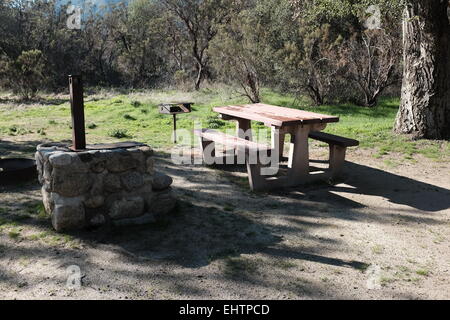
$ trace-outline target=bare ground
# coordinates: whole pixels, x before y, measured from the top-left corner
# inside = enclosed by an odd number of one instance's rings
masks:
[[[174,166],[165,155],[158,159],[159,169],[174,177],[174,187],[180,199],[178,209],[166,222],[156,225],[85,231],[68,235],[59,235],[53,232],[47,219],[37,216],[33,209],[41,201],[37,183],[0,189],[0,217],[9,222],[0,229],[0,299],[267,299],[450,299],[450,162],[434,162],[417,156],[417,161],[387,167],[386,163],[372,157],[369,150],[357,149],[349,153],[344,180],[338,185],[320,184],[267,194],[249,192],[243,170],[220,170],[196,166]],[[81,289],[75,290],[66,288],[67,268],[71,265],[79,265],[83,276]],[[28,155],[34,147],[35,142],[21,141],[19,149]],[[323,157],[326,149],[314,148],[314,155]],[[5,155],[11,143],[2,140],[2,149]],[[19,150],[16,142],[13,150]]]

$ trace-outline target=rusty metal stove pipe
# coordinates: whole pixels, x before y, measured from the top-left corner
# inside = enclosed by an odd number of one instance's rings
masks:
[[[84,115],[83,85],[81,75],[69,75],[70,100],[71,102],[72,126],[73,131],[72,135],[73,139],[73,144],[71,148],[76,151],[86,150],[85,122]]]

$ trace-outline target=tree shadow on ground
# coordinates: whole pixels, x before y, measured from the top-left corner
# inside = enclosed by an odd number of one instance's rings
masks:
[[[90,248],[117,253],[119,260],[101,265],[92,261],[88,254],[82,251],[77,254],[84,263],[83,267],[93,272],[99,268],[134,282],[143,279],[151,280],[156,278],[165,282],[175,292],[190,292],[207,296],[210,292],[189,282],[198,270],[220,260],[224,262],[224,269],[217,274],[217,278],[237,283],[245,282],[263,288],[277,288],[278,284],[271,279],[266,279],[258,271],[260,267],[247,266],[245,260],[236,263],[233,259],[246,255],[263,255],[275,260],[304,261],[330,266],[364,271],[368,264],[363,261],[336,258],[335,250],[339,250],[340,239],[313,236],[314,231],[327,226],[329,219],[337,219],[378,223],[392,223],[393,219],[401,218],[404,223],[411,223],[419,220],[429,223],[440,223],[432,217],[432,213],[449,208],[449,190],[366,166],[346,162],[346,183],[334,186],[322,184],[283,190],[271,193],[255,194],[246,186],[229,182],[233,170],[222,171],[205,169],[201,166],[176,166],[166,157],[158,157],[159,166],[162,171],[176,178],[181,178],[192,184],[179,183],[173,186],[180,197],[178,209],[164,221],[157,224],[131,227],[118,227],[69,233],[75,238],[81,240]],[[356,193],[383,197],[394,203],[406,205],[405,211],[395,210],[389,214],[378,212],[376,208],[368,212],[362,211],[364,204],[347,198],[339,193]],[[289,291],[314,296],[326,292],[325,288],[317,283],[307,282],[289,287]],[[51,229],[50,223],[33,217],[20,219],[21,224]],[[307,245],[285,247],[283,237],[293,235],[307,242]],[[39,198],[38,184],[29,184],[6,192],[32,192]],[[52,255],[41,248],[21,252],[21,255]],[[10,282],[18,281],[14,275],[5,271],[2,280]],[[180,267],[175,275],[164,271],[167,265]],[[94,283],[111,284],[111,279],[88,280]],[[283,277],[288,281],[296,282],[289,274],[283,273]],[[271,219],[290,222],[290,224],[274,224]],[[69,261],[73,251],[66,257],[60,256],[61,261]],[[132,266],[132,271],[115,262]],[[235,168],[237,173],[246,172],[241,168]],[[238,193],[241,197],[236,201],[232,200]],[[426,199],[418,200],[417,195],[423,195]],[[228,201],[232,204],[232,208],[225,208]],[[17,203],[17,209],[25,204]],[[12,201],[8,206],[13,207]]]
[[[30,99],[25,99],[14,97],[2,97],[4,98],[0,98],[0,103],[3,104],[24,105],[33,105],[37,104],[46,105],[56,106],[61,105],[70,101],[70,99],[52,98],[47,98],[37,97]]]
[[[14,141],[4,140],[0,139],[0,157],[9,157],[9,158],[17,156],[24,156],[30,158],[34,158],[34,154],[36,151],[36,146],[44,142],[38,140],[24,141]]]
[[[144,259],[163,260],[178,264],[184,267],[195,268],[205,266],[218,259],[233,257],[243,254],[249,254],[263,252],[265,248],[275,247],[283,240],[280,231],[302,234],[305,239],[314,239],[309,233],[308,228],[315,229],[324,224],[319,223],[315,224],[303,223],[291,226],[289,230],[279,227],[275,233],[270,223],[258,221],[257,217],[244,215],[239,208],[225,208],[222,197],[211,197],[208,192],[217,188],[216,181],[203,179],[199,190],[193,191],[182,186],[175,186],[177,193],[185,196],[179,202],[177,210],[164,221],[154,225],[108,228],[95,231],[87,231],[68,233],[75,237],[93,243],[113,245],[124,250],[132,255]],[[362,262],[332,261],[325,257],[321,260],[319,255],[304,255],[305,260],[313,260],[327,264],[353,266],[358,269]],[[43,221],[29,217],[21,218],[21,224],[25,224],[42,227]],[[201,167],[191,167],[188,173],[182,173],[188,178],[205,174],[197,170]],[[166,173],[175,176],[187,168],[172,167],[163,169]],[[232,192],[243,192],[225,181],[227,185],[223,185],[223,193]],[[259,195],[252,195],[247,204],[247,209],[252,209],[252,203],[262,202]],[[27,205],[23,203],[18,204],[8,203],[10,208]],[[38,192],[38,186],[31,184],[26,187]],[[301,214],[310,215],[308,208],[302,208]],[[9,192],[19,192],[21,187],[10,189]],[[334,240],[321,238],[324,244]],[[27,207],[32,207],[37,203],[32,201]],[[280,202],[280,206],[286,205]],[[8,218],[14,219],[14,215]]]
[[[143,259],[168,261],[189,268],[196,268],[205,266],[215,260],[226,257],[235,256],[246,253],[253,253],[263,247],[275,245],[282,239],[273,233],[268,228],[245,217],[211,207],[197,206],[185,201],[179,201],[177,210],[164,221],[151,225],[128,227],[115,227],[108,230],[99,230],[95,232],[79,234],[77,235],[100,243],[118,246],[135,256]]]

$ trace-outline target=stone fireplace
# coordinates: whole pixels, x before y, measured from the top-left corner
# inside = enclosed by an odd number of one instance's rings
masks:
[[[37,146],[36,161],[45,209],[50,216],[54,228],[58,231],[64,231],[106,225],[128,225],[150,223],[162,218],[174,208],[176,202],[171,188],[172,180],[169,176],[155,172],[154,165],[153,150],[147,145],[136,143],[127,146],[114,148],[98,148],[94,145],[83,151],[73,152],[66,144],[50,143]]]

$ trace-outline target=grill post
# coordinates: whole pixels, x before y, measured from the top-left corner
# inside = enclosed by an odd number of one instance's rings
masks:
[[[177,129],[176,120],[177,120],[176,118],[176,114],[173,114],[173,141],[176,145],[177,141]]]
[[[85,125],[84,112],[83,87],[82,79],[81,75],[69,75],[70,100],[71,102],[72,127],[73,131],[72,133],[73,145],[71,148],[74,150],[82,150],[86,149]]]
[[[178,103],[164,103],[159,105],[159,113],[162,114],[172,115],[173,117],[173,143],[177,145],[177,114],[189,113],[192,111],[192,107],[190,106],[194,103],[186,102],[182,102]]]

